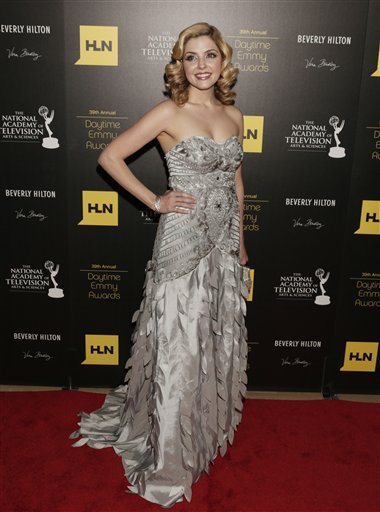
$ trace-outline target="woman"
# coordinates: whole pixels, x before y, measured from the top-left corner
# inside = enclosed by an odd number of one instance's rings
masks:
[[[126,365],[125,383],[108,394],[102,407],[90,414],[81,413],[80,428],[69,437],[83,436],[74,446],[88,445],[98,449],[111,446],[121,456],[130,491],[167,508],[185,498],[191,501],[191,486],[216,458],[218,447],[223,456],[240,421],[246,386],[247,333],[244,321],[247,288],[241,275],[248,258],[243,237],[243,185],[241,172],[243,125],[241,112],[232,105],[235,94],[230,90],[236,80],[237,71],[231,64],[232,51],[216,28],[205,23],[197,23],[183,30],[173,49],[171,63],[166,66],[166,80],[170,98],[156,106],[110,144],[100,155],[98,162],[117,182],[146,205],[161,214],[151,260],[147,266],[143,301],[131,320],[137,322],[133,335],[132,354]],[[170,189],[159,197],[139,181],[128,168],[124,160],[154,138],[158,139],[168,164]]]

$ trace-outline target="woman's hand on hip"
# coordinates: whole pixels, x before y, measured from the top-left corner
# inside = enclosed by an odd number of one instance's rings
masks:
[[[167,191],[161,196],[160,203],[160,213],[182,213],[187,214],[192,212],[195,207],[196,202],[196,198],[192,195],[188,193],[184,192],[176,191]]]

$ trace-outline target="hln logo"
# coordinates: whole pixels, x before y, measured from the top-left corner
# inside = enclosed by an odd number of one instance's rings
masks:
[[[80,59],[74,64],[79,65],[117,66],[118,66],[118,27],[108,26],[80,26]]]
[[[85,360],[80,364],[91,365],[119,365],[119,353],[118,355],[119,348],[118,335],[93,335],[85,334]]]
[[[117,192],[109,191],[82,191],[82,207],[83,217],[79,224],[80,225],[95,225],[118,226],[118,196]]]
[[[103,204],[101,205],[97,204],[93,204],[89,203],[88,206],[88,213],[94,212],[97,213],[112,213],[113,211],[113,205],[111,204]]]
[[[99,42],[95,40],[92,41],[86,40],[85,44],[86,50],[87,51],[95,51],[93,52],[100,51],[112,51],[112,41],[101,41]]]
[[[379,342],[354,342],[350,341],[346,343],[346,348],[345,352],[344,363],[340,370],[341,371],[351,371],[372,372],[376,372],[376,366]]]
[[[363,361],[368,360],[368,361],[372,361],[373,357],[373,354],[371,353],[361,353],[357,352],[355,353],[351,352],[349,355],[349,360]]]
[[[244,127],[243,148],[244,152],[262,153],[263,131],[264,121],[264,116],[244,116]]]
[[[360,228],[353,233],[356,234],[380,235],[380,201],[372,200],[363,200],[362,205],[360,223]]]

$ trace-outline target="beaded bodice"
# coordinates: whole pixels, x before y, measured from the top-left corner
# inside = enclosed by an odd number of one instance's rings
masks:
[[[239,251],[239,227],[240,223],[239,206],[235,186],[235,173],[243,158],[242,147],[238,138],[233,136],[222,142],[201,136],[193,136],[182,141],[175,146],[165,155],[169,172],[169,187],[173,190],[188,192],[196,197],[196,205],[191,214],[173,213],[161,214],[158,227],[153,251],[152,266],[155,281],[160,282],[176,278],[189,272],[197,266],[200,260],[216,247],[238,257]]]

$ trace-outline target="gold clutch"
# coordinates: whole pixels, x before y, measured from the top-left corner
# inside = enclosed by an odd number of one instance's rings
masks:
[[[242,279],[248,290],[248,293],[253,285],[250,273],[250,268],[245,266],[242,266]]]

